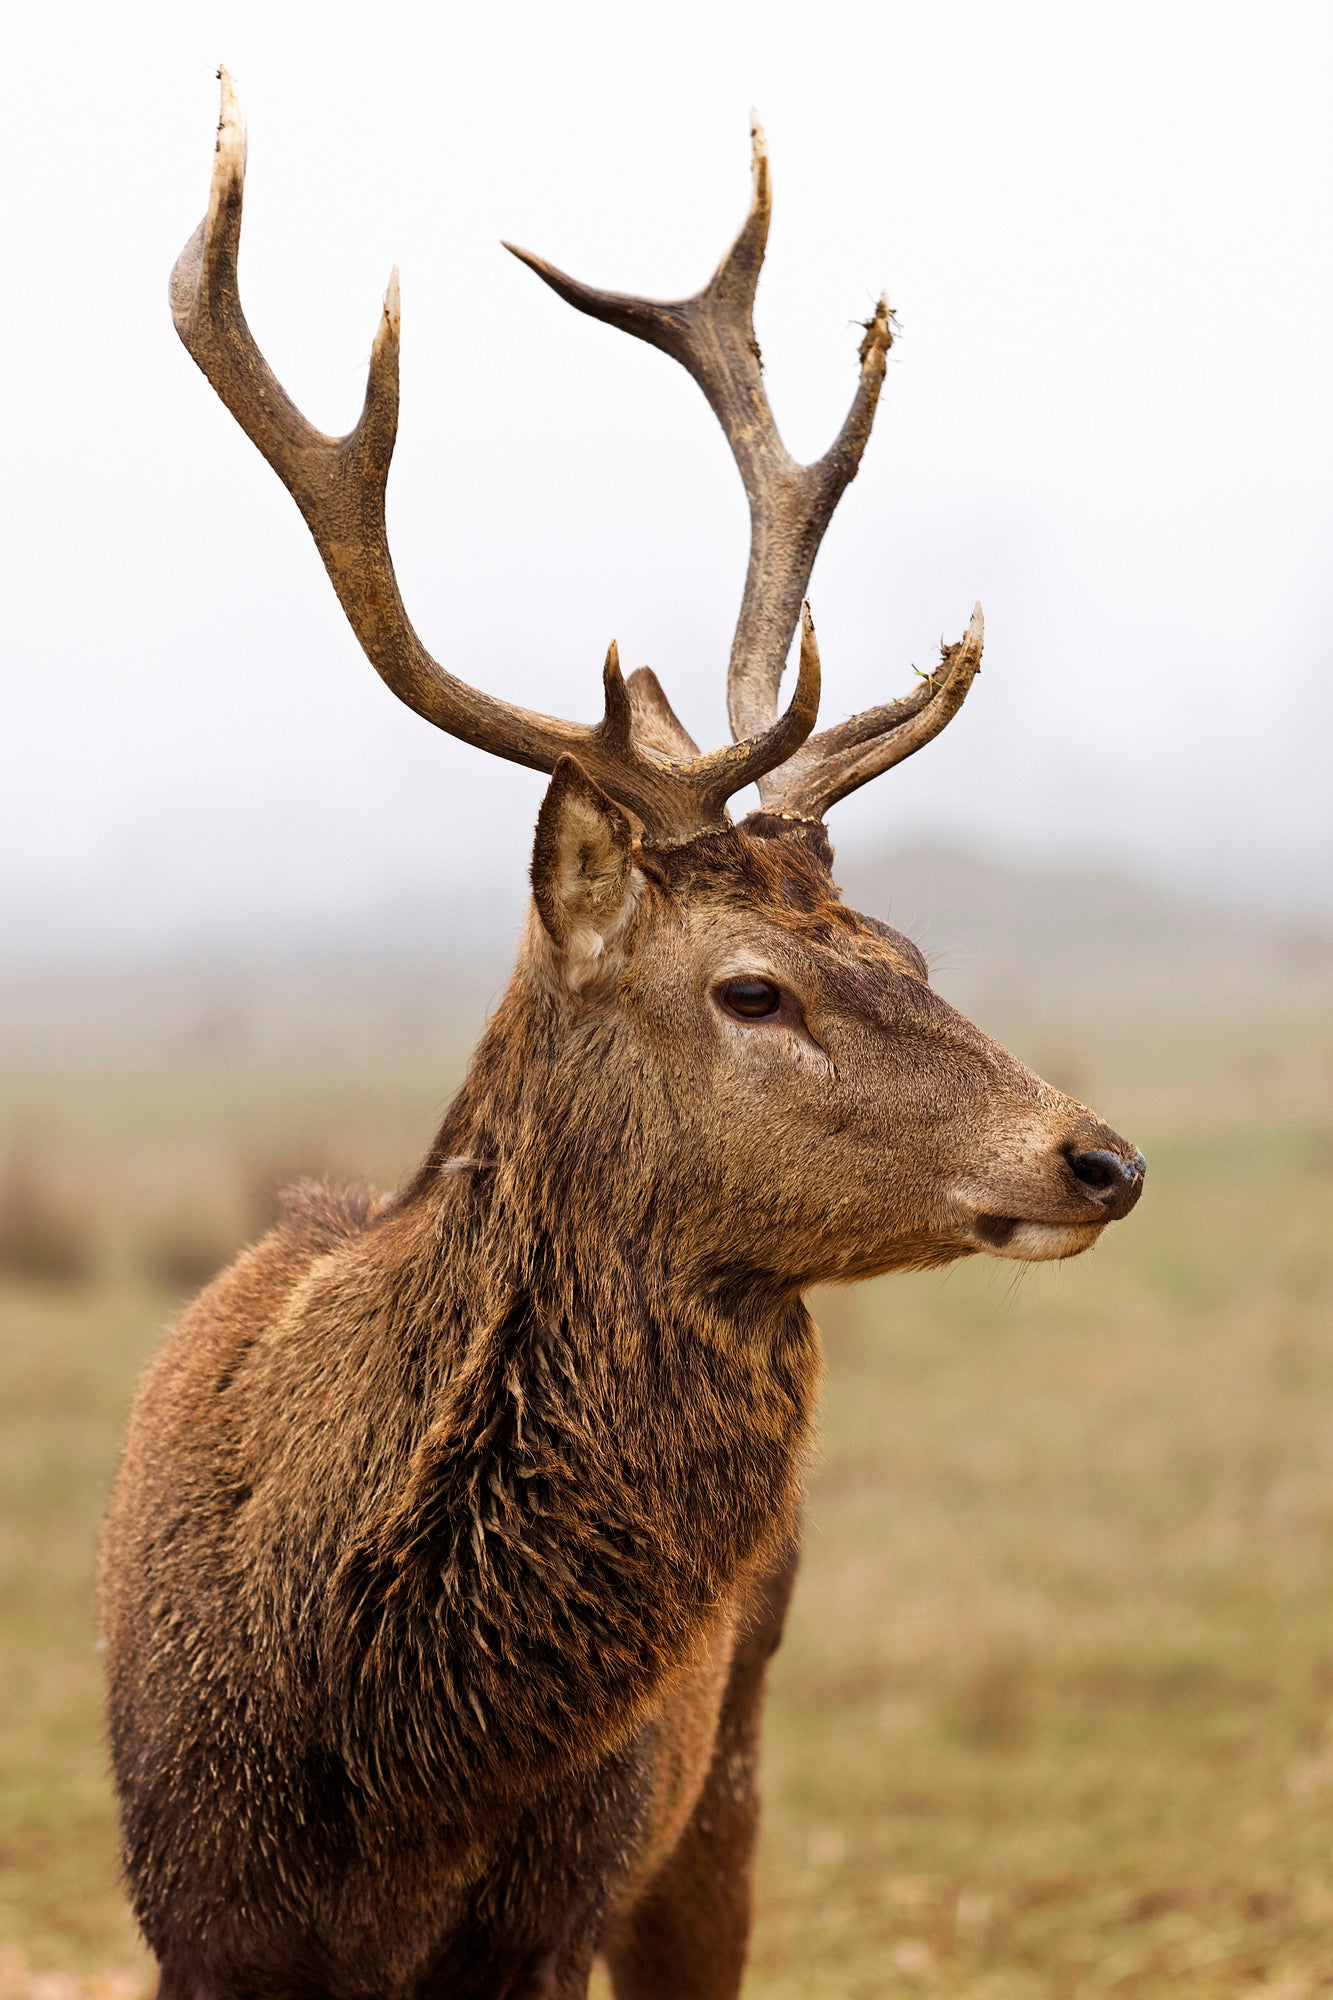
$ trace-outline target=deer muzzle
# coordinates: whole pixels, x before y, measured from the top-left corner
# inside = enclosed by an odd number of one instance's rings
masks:
[[[974,1247],[995,1256],[1022,1261],[1047,1261],[1071,1257],[1095,1244],[1107,1224],[1128,1215],[1140,1199],[1147,1167],[1142,1152],[1109,1128],[1089,1119],[1086,1126],[1054,1145],[1046,1144],[992,1179],[974,1180],[959,1190],[959,1202],[967,1210],[966,1233]]]

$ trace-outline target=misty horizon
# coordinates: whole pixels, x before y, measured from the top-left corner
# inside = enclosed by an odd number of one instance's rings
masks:
[[[983,601],[986,661],[966,708],[937,743],[832,814],[831,834],[846,855],[938,842],[1018,865],[1108,868],[1185,897],[1322,923],[1333,916],[1329,563],[1333,508],[1325,331],[1333,298],[1333,246],[1326,224],[1333,19],[1310,9],[1120,10],[1113,27],[1091,14],[847,6],[810,21],[799,7],[625,15],[598,0],[569,22],[530,5],[467,19],[330,8],[317,35],[253,3],[182,14],[146,0],[133,28],[83,6],[32,17],[6,81],[9,184],[24,191],[8,230],[13,445],[0,826],[0,955],[8,962],[223,949],[281,934],[350,937],[404,904],[445,925],[520,907],[541,779],[441,737],[393,701],[357,650],[291,501],[182,351],[165,305],[166,273],[206,205],[220,54],[235,74],[251,132],[241,290],[259,342],[299,406],[334,431],[353,422],[388,267],[402,269],[404,397],[388,510],[400,579],[416,627],[445,663],[492,693],[578,719],[596,712],[600,656],[615,633],[627,667],[650,660],[700,741],[722,741],[724,664],[745,566],[745,505],[722,439],[694,385],[667,359],[571,312],[497,247],[504,234],[594,282],[665,295],[697,286],[735,233],[748,199],[747,105],[763,112],[774,172],[774,225],[756,315],[778,426],[800,458],[826,449],[855,386],[858,325],[884,285],[900,321],[875,435],[812,578],[829,719],[904,690]]]

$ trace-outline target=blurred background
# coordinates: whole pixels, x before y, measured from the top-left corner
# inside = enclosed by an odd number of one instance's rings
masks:
[[[704,280],[745,214],[750,104],[767,126],[776,208],[756,317],[778,424],[800,458],[827,448],[854,388],[859,324],[884,286],[899,318],[877,430],[812,579],[829,718],[906,689],[984,603],[986,664],[963,715],[934,748],[837,809],[831,825],[848,900],[913,932],[947,995],[1146,1148],[1152,1173],[1141,1210],[1090,1259],[1024,1274],[990,1263],[822,1297],[831,1366],[805,1576],[775,1679],[752,1992],[766,2000],[933,1992],[977,2000],[1173,1994],[1294,2000],[1333,1989],[1333,899],[1330,370],[1333,17],[1324,5],[744,4],[158,5],[54,5],[11,24],[0,91],[11,475],[0,498],[6,615],[0,702],[0,2000],[136,1994],[147,1976],[118,1892],[89,1598],[93,1537],[134,1378],[179,1302],[269,1218],[277,1185],[306,1171],[394,1183],[424,1149],[513,955],[540,779],[449,742],[397,705],[359,654],[293,505],[177,344],[165,277],[206,203],[220,60],[232,69],[251,130],[242,288],[255,334],[298,404],[330,431],[353,423],[388,268],[402,270],[404,396],[389,509],[401,586],[423,638],[451,668],[500,695],[589,719],[607,639],[656,668],[701,742],[724,737],[723,670],[745,566],[747,514],[724,442],[694,385],[665,358],[572,313],[497,247],[509,236],[594,282],[670,296]]]

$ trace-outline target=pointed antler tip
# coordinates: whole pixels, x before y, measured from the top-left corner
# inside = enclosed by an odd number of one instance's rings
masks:
[[[401,322],[401,302],[399,272],[396,263],[392,268],[384,295],[380,322],[375,336],[374,349],[376,356],[387,345],[395,347],[400,334]]]
[[[608,646],[603,669],[603,689],[604,711],[597,733],[605,744],[621,757],[630,755],[633,729],[633,707],[629,691],[621,671],[617,641],[613,638]]]
[[[809,717],[811,728],[817,715],[821,693],[822,671],[820,656],[809,603],[805,601],[802,605],[801,618],[801,641],[799,651],[797,683],[790,710]]]
[[[569,296],[564,288],[581,289],[540,255],[503,238],[502,247],[533,273],[563,296]]]
[[[219,65],[216,74],[220,87],[220,108],[221,120],[224,124],[239,114],[239,103],[232,76],[224,65]]]
[[[220,85],[220,110],[217,134],[215,172],[219,175],[231,175],[243,180],[246,160],[246,133],[245,122],[230,74],[224,66],[219,66],[217,74]]]
[[[750,126],[752,153],[752,212],[757,211],[767,212],[770,198],[769,161],[764,130],[757,111],[752,108],[750,114]]]

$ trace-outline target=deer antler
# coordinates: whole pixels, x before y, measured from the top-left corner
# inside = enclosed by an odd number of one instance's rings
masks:
[[[943,645],[940,669],[923,679],[910,695],[864,711],[809,738],[777,772],[759,782],[766,810],[788,817],[820,820],[835,803],[930,742],[956,714],[980,668],[984,634],[981,606],[977,604],[963,638],[953,646]]]
[[[220,71],[222,103],[208,213],[173,269],[170,292],[175,324],[185,346],[229,409],[289,490],[307,523],[351,626],[371,662],[392,691],[424,718],[457,738],[528,767],[549,772],[563,753],[575,756],[599,784],[641,820],[646,838],[667,843],[726,822],[726,799],[789,757],[811,733],[819,704],[819,659],[807,611],[796,691],[785,715],[771,714],[742,740],[700,756],[651,676],[623,681],[614,642],[604,664],[604,715],[597,725],[573,724],[497,700],[453,676],[430,655],[412,627],[398,589],[385,528],[385,488],[396,435],[398,404],[399,295],[396,270],[390,279],[371,357],[364,407],[356,427],[341,439],[325,436],[303,417],[273,374],[250,333],[240,302],[237,273],[246,156],[245,127],[226,71]]]
[[[893,335],[887,299],[882,295],[860,345],[860,381],[839,435],[825,456],[808,466],[795,462],[782,443],[763,382],[752,311],[772,213],[768,160],[761,126],[752,118],[752,197],[748,218],[704,289],[685,299],[662,301],[592,288],[512,243],[505,246],[575,308],[644,340],[675,358],[698,382],[729,443],[750,504],[751,543],[746,582],[728,667],[728,707],[733,736],[739,739],[773,724],[782,674],[818,549],[842,494],[856,473],[871,431]],[[816,819],[837,800],[930,740],[957,711],[979,667],[982,631],[979,607],[961,643],[945,650],[943,678],[935,676],[907,698],[874,708],[810,739],[791,760],[764,773],[758,783],[767,810]]]

